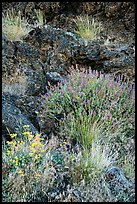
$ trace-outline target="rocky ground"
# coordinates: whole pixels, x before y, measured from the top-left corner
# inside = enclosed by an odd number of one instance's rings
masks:
[[[2,74],[3,78],[3,93],[8,92],[9,88],[13,92],[19,92],[17,93],[11,93],[19,99],[15,101],[16,105],[28,114],[30,111],[29,117],[36,120],[36,114],[34,111],[34,107],[32,97],[36,99],[38,95],[46,92],[45,88],[48,82],[55,84],[59,81],[62,81],[64,77],[66,77],[69,67],[73,66],[82,67],[91,67],[94,69],[101,70],[102,72],[113,73],[115,77],[119,74],[124,74],[124,76],[134,82],[135,72],[135,39],[134,8],[134,3],[110,3],[106,2],[102,3],[76,3],[39,3],[32,2],[30,3],[25,2],[23,3],[7,3],[3,2],[3,13],[7,11],[7,6],[15,9],[15,11],[21,10],[29,19],[32,24],[36,19],[36,15],[34,11],[35,8],[39,8],[45,11],[45,19],[46,23],[45,27],[32,30],[30,34],[24,38],[22,42],[8,42],[4,35],[2,40],[3,48],[2,62],[3,64]],[[75,27],[74,19],[81,14],[85,14],[92,15],[99,20],[103,24],[104,30],[95,40],[91,41],[87,44],[83,39],[79,38],[74,31]],[[11,75],[15,75],[15,72],[17,76],[10,77]],[[25,97],[23,93],[19,93],[25,91]],[[106,44],[107,39],[110,41]]]
[[[70,67],[73,66],[79,68],[84,67],[88,69],[89,65],[93,69],[99,70],[104,73],[110,73],[116,78],[118,74],[123,74],[125,80],[130,80],[130,83],[134,84],[135,80],[135,6],[134,2],[65,2],[2,2],[2,12],[6,13],[8,9],[14,8],[16,12],[21,11],[23,16],[27,16],[31,25],[37,20],[35,9],[40,9],[44,11],[45,19],[45,25],[42,27],[38,27],[32,30],[28,35],[23,37],[22,41],[16,42],[9,42],[3,32],[2,39],[2,108],[2,125],[3,136],[6,140],[8,136],[7,127],[14,133],[19,133],[19,128],[25,124],[29,124],[34,133],[41,131],[43,135],[52,133],[52,122],[49,121],[43,124],[41,121],[41,115],[37,114],[39,105],[39,96],[47,92],[46,88],[49,82],[53,85],[66,78]],[[75,32],[75,24],[74,19],[79,15],[83,15],[85,14],[92,16],[100,22],[102,23],[104,30],[94,40],[87,43],[84,39],[80,38]]]

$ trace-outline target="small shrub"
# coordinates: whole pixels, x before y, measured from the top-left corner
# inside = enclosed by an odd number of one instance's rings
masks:
[[[70,123],[71,121],[70,115],[76,120],[78,119],[80,114],[84,111],[88,114],[94,113],[94,119],[100,118],[98,119],[104,123],[105,123],[106,129],[111,126],[114,131],[120,127],[123,127],[123,132],[127,131],[133,135],[135,127],[135,111],[134,90],[126,83],[122,83],[122,81],[115,82],[109,75],[105,75],[100,74],[100,77],[98,77],[99,73],[91,70],[87,71],[85,69],[77,70],[72,69],[69,74],[68,79],[64,82],[59,83],[58,86],[51,87],[48,93],[41,97],[40,100],[41,105],[39,109],[39,113],[42,119],[43,116],[43,121],[45,120],[44,118],[50,118],[58,120],[64,117],[69,117]]]
[[[50,153],[45,150],[44,145],[42,142],[43,138],[40,138],[40,133],[35,136],[28,130],[28,126],[24,126],[25,129],[20,140],[17,136],[17,134],[10,134],[12,141],[7,141],[6,143],[8,144],[3,144],[3,153],[2,151],[3,157],[2,156],[3,161],[3,165],[7,165],[8,169],[7,170],[3,172],[3,200],[10,202],[16,202],[17,200],[28,201],[29,199],[28,197],[33,194],[34,198],[37,191],[35,186],[39,187],[41,179],[42,179],[44,169],[42,164],[44,161],[45,165],[45,167],[50,157]],[[8,192],[8,197],[7,195]]]
[[[6,36],[8,40],[13,41],[17,41],[21,40],[21,38],[29,33],[32,29],[32,27],[28,24],[28,20],[27,19],[22,17],[20,10],[16,16],[14,9],[13,11],[13,8],[10,12],[10,10],[5,14],[3,14],[2,19],[2,27],[3,31]]]
[[[94,17],[91,21],[88,15],[84,15],[86,16],[78,16],[75,21],[76,25],[76,29],[75,32],[77,33],[83,38],[87,40],[91,40],[95,38],[97,34],[99,34],[103,29],[101,25],[101,23],[97,22],[95,22]]]
[[[5,161],[10,164],[10,165],[14,172],[15,171],[19,168],[23,168],[26,167],[29,163],[34,162],[34,163],[38,161],[41,157],[44,152],[45,152],[44,147],[45,146],[41,143],[42,137],[41,139],[39,134],[38,134],[35,136],[33,136],[31,132],[27,131],[23,132],[25,133],[22,133],[24,137],[23,139],[21,139],[21,140],[17,138],[16,141],[14,138],[16,138],[17,134],[10,134],[11,138],[12,138],[15,140],[9,141],[7,141],[8,149],[6,153],[3,158],[5,158]],[[27,138],[28,144],[26,147],[26,141],[24,141],[24,138],[26,138]]]
[[[58,183],[62,181],[63,182],[63,175],[65,171],[63,167],[65,164],[65,159],[69,160],[70,155],[67,154],[66,147],[66,143],[65,141],[59,145],[62,151],[58,151],[57,146],[58,146],[55,141],[57,139],[52,138],[48,141],[43,142],[43,138],[40,137],[40,134],[34,135],[29,131],[29,126],[25,124],[24,128],[24,132],[20,135],[20,139],[16,134],[10,134],[12,141],[3,142],[2,149],[3,149],[2,154],[2,178],[3,184],[2,188],[3,202],[29,202],[38,201],[43,202],[49,201],[54,199],[50,195],[50,190],[52,195],[52,189],[56,188],[58,187]],[[62,178],[62,180],[60,181],[58,177]]]

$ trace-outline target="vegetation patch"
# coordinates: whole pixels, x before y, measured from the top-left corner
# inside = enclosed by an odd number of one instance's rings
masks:
[[[12,141],[3,144],[3,200],[14,201],[24,201],[28,202],[33,200],[38,200],[38,191],[45,200],[50,201],[51,197],[46,195],[53,188],[55,188],[59,185],[56,179],[53,175],[60,173],[63,174],[66,168],[70,178],[70,182],[72,186],[81,187],[82,181],[84,189],[93,182],[97,185],[97,181],[101,176],[105,169],[112,165],[119,165],[124,167],[127,175],[130,178],[134,176],[134,172],[129,171],[129,159],[124,163],[126,155],[125,152],[128,142],[132,140],[135,128],[134,119],[135,110],[134,91],[128,84],[121,81],[116,82],[106,75],[106,77],[100,73],[100,78],[97,71],[81,69],[82,70],[77,70],[71,69],[66,81],[58,83],[58,86],[49,86],[49,91],[39,99],[41,103],[38,113],[44,119],[50,119],[57,123],[58,133],[59,140],[55,142],[53,137],[51,143],[47,140],[44,145],[43,137],[42,139],[39,134],[33,136],[26,125],[22,135],[22,140],[16,137],[16,134],[10,134]],[[125,194],[123,199],[126,199],[127,194]],[[48,182],[44,179],[48,178]],[[111,195],[109,199],[112,200]]]
[[[16,13],[15,15],[15,11],[13,9],[6,12],[8,13],[4,14],[3,13],[2,20],[2,27],[3,31],[6,36],[8,40],[13,41],[17,41],[21,40],[21,38],[29,33],[32,29],[32,28],[29,24],[27,19],[23,17],[22,16],[20,10],[17,15]]]
[[[75,19],[76,26],[76,30],[74,31],[80,35],[80,36],[86,40],[91,40],[95,38],[96,38],[97,35],[102,31],[103,31],[103,27],[102,27],[101,23],[100,23],[96,21],[95,21],[94,17],[92,20],[88,15],[83,15],[85,16],[77,16],[76,21]]]

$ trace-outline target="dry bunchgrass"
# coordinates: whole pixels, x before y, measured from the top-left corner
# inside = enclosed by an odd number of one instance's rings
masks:
[[[79,34],[81,37],[87,40],[91,40],[95,38],[97,35],[98,34],[103,30],[101,23],[95,21],[93,17],[92,21],[88,15],[83,15],[85,16],[78,16],[75,21],[76,25],[76,29],[75,32]]]
[[[2,19],[2,28],[3,32],[6,36],[8,40],[13,41],[21,41],[23,36],[28,35],[28,33],[36,27],[39,26],[43,26],[45,22],[44,11],[43,11],[39,9],[35,9],[36,14],[37,16],[37,20],[34,25],[29,24],[28,19],[22,16],[21,11],[18,11],[17,15],[12,7],[12,9],[10,11],[9,9],[5,15],[3,12]]]
[[[117,156],[114,152],[114,154],[111,153],[111,145],[110,147],[104,146],[102,146],[98,143],[94,142],[90,150],[84,149],[75,156],[74,162],[72,162],[70,170],[73,184],[76,185],[80,184],[81,181],[83,181],[85,185],[89,183],[99,177],[104,170],[105,169],[111,165],[115,163],[116,157]]]
[[[64,124],[61,128],[61,133],[65,132],[68,136],[69,137],[75,140],[79,143],[85,148],[89,149],[92,145],[93,142],[98,138],[102,131],[102,126],[99,121],[99,116],[94,115],[94,113],[91,109],[90,111],[90,115],[87,114],[86,111],[83,110],[82,112],[76,109],[75,116],[71,113],[66,117],[62,123]]]
[[[2,29],[8,40],[13,41],[17,41],[21,40],[21,38],[29,33],[32,29],[32,28],[29,24],[27,19],[22,17],[20,10],[16,15],[14,9],[11,10],[8,10],[7,13],[2,15]]]
[[[42,26],[43,26],[45,22],[44,11],[43,11],[39,9],[35,9],[36,14],[38,19],[37,24],[37,25]]]

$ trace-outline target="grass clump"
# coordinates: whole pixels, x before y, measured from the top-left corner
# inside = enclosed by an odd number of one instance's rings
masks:
[[[43,26],[45,22],[44,11],[43,11],[39,9],[35,9],[35,12],[37,16],[38,22],[36,23],[40,26]]]
[[[2,26],[3,32],[7,38],[8,40],[13,41],[21,41],[21,38],[26,35],[32,30],[36,27],[39,26],[43,26],[45,22],[44,12],[39,9],[35,9],[36,14],[37,18],[37,20],[34,26],[29,24],[28,19],[22,16],[21,11],[18,11],[17,15],[14,10],[13,8],[12,10],[8,10],[7,13],[2,15]]]
[[[93,17],[92,21],[88,15],[83,15],[85,16],[78,16],[75,21],[76,25],[76,29],[75,32],[77,33],[83,38],[87,40],[91,40],[95,38],[103,29],[101,25],[101,23],[97,22],[96,23]]]
[[[110,155],[110,147],[105,146],[101,146],[99,143],[93,142],[92,145],[91,149],[83,148],[81,152],[77,153],[79,154],[75,156],[75,160],[73,160],[70,166],[70,169],[72,181],[74,185],[80,184],[82,181],[86,184],[88,184],[99,177],[104,170],[105,169],[113,163],[115,162],[116,156],[117,155]]]
[[[13,41],[17,41],[21,40],[21,38],[29,33],[32,29],[32,28],[29,24],[27,19],[23,17],[22,16],[21,12],[19,11],[16,15],[15,12],[12,8],[12,10],[8,10],[6,14],[3,14],[2,19],[2,27],[3,31],[6,36],[8,40]]]
[[[90,115],[87,114],[85,110],[81,111],[83,112],[78,111],[77,110],[75,115],[74,116],[72,112],[66,117],[64,119],[62,123],[63,125],[63,127],[61,131],[63,133],[65,130],[65,134],[66,134],[71,138],[76,141],[80,143],[84,148],[89,149],[90,149],[94,140],[98,138],[98,137],[101,133],[102,129],[101,125],[99,121],[99,116],[98,119],[94,112],[90,112]]]

